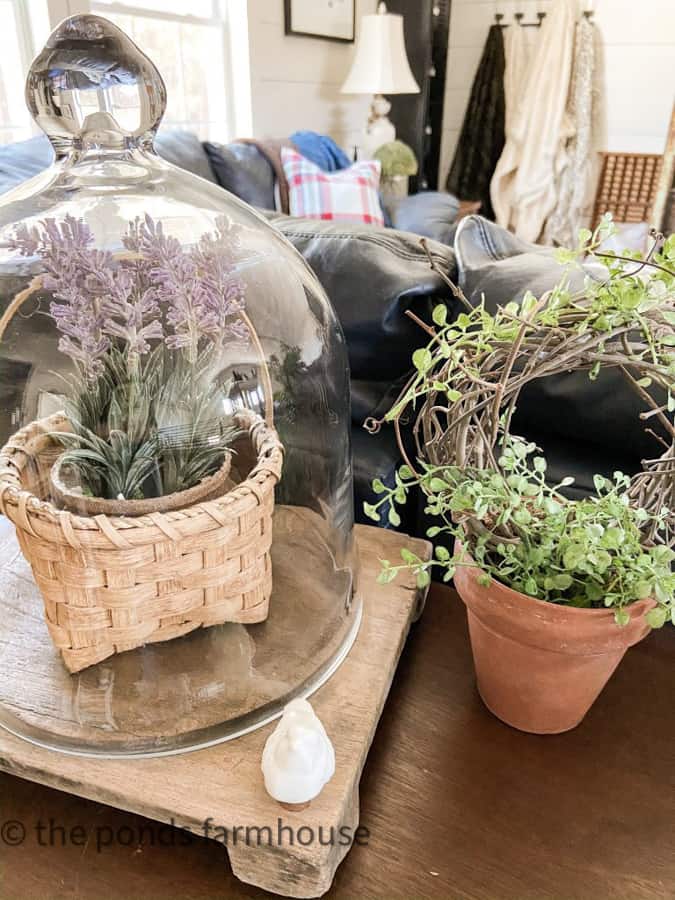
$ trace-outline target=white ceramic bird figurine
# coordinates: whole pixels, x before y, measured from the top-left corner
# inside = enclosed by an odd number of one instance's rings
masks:
[[[267,740],[263,750],[261,766],[267,792],[276,800],[288,808],[299,809],[308,806],[310,801],[318,795],[335,773],[335,755],[333,746],[321,722],[308,701],[299,698],[292,701],[285,707],[281,720]]]

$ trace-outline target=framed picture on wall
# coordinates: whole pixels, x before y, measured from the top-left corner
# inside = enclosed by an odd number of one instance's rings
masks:
[[[308,36],[343,42],[355,42],[355,0],[285,0],[285,34]]]

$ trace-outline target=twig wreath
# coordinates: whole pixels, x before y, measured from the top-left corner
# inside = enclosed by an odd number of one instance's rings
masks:
[[[507,560],[520,547],[531,547],[534,527],[567,503],[558,489],[572,484],[572,477],[549,489],[545,482],[546,461],[533,455],[538,448],[511,433],[511,423],[522,388],[536,379],[582,370],[594,381],[602,368],[617,368],[646,406],[640,418],[663,451],[660,456],[643,461],[643,470],[631,478],[616,472],[614,482],[596,475],[597,495],[609,495],[637,511],[640,547],[660,548],[664,576],[671,569],[662,551],[675,545],[675,345],[675,238],[654,233],[647,256],[607,254],[598,249],[614,227],[608,215],[594,232],[584,229],[574,250],[558,250],[558,261],[570,267],[591,256],[603,262],[605,278],[586,277],[582,292],[570,292],[568,271],[557,286],[539,299],[528,292],[520,303],[510,302],[491,315],[483,303],[475,308],[428,254],[430,264],[465,309],[450,322],[445,304],[433,311],[434,328],[407,312],[430,335],[428,344],[413,354],[414,372],[385,418],[365,421],[364,428],[374,433],[386,422],[393,423],[404,464],[397,473],[394,486],[385,487],[377,478],[373,485],[378,501],[365,507],[365,513],[378,522],[383,512],[395,526],[400,520],[394,504],[404,502],[411,487],[419,486],[427,496],[427,511],[440,522],[428,531],[430,537],[462,534],[482,567],[509,583]],[[568,571],[547,576],[546,587],[513,571],[512,585],[553,601],[586,603],[587,597],[570,596],[579,586],[568,584]],[[400,568],[412,567],[422,583],[428,582],[429,568],[410,558],[401,566],[385,565],[382,581],[391,580]],[[416,459],[411,460],[402,439],[401,424],[412,417]],[[436,560],[429,565],[443,565],[451,576],[457,563],[444,546],[436,548]],[[516,499],[499,495],[500,485]],[[621,590],[618,606],[628,599]]]

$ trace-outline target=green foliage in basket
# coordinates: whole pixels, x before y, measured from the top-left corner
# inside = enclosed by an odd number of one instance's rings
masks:
[[[378,500],[365,506],[366,515],[379,522],[384,515],[394,527],[401,522],[395,505],[404,503],[411,489],[420,489],[426,497],[425,512],[435,520],[426,534],[436,542],[433,560],[427,562],[404,549],[401,564],[384,561],[379,581],[388,583],[402,570],[413,570],[420,586],[427,585],[434,570],[447,582],[466,560],[452,548],[458,537],[481,569],[486,583],[492,578],[523,593],[545,601],[581,607],[613,607],[617,623],[624,624],[630,619],[626,607],[636,600],[652,596],[658,605],[647,616],[653,628],[675,620],[675,549],[675,237],[657,236],[646,258],[632,252],[618,256],[601,252],[600,243],[614,230],[607,216],[595,232],[581,231],[578,248],[557,254],[564,265],[576,265],[589,255],[603,261],[605,277],[587,278],[581,293],[570,292],[568,275],[543,299],[527,294],[520,303],[510,303],[491,314],[482,304],[473,309],[457,286],[448,283],[467,310],[450,323],[445,305],[433,310],[434,329],[421,323],[431,336],[428,345],[413,354],[414,373],[385,419],[366,424],[374,432],[386,420],[394,423],[405,464],[397,471],[393,488],[376,479],[372,484]],[[569,476],[556,485],[546,482],[547,461],[535,445],[509,432],[521,387],[535,379],[582,368],[595,379],[602,367],[617,367],[645,404],[644,423],[665,449],[660,457],[645,462],[643,471],[631,478],[617,471],[611,479],[595,475],[595,495],[575,500],[563,495],[575,480]],[[412,409],[417,459],[412,463],[400,438],[399,420]]]
[[[117,349],[106,354],[102,371],[93,382],[76,375],[66,378],[66,412],[73,428],[72,432],[54,434],[67,449],[62,463],[75,466],[88,495],[110,499],[140,499],[144,497],[163,496],[187,489],[216,471],[239,432],[229,417],[222,416],[223,399],[230,393],[231,382],[221,384],[212,378],[210,354],[190,364],[182,357],[175,358],[160,345],[144,358],[134,377],[129,377],[127,357]]]

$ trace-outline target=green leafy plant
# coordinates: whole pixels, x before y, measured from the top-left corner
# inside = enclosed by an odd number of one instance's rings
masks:
[[[675,620],[674,590],[675,496],[675,237],[656,237],[648,255],[609,256],[600,251],[601,242],[613,229],[607,217],[595,232],[582,231],[577,249],[558,252],[562,264],[575,265],[589,254],[606,262],[606,278],[587,280],[583,292],[572,294],[567,273],[549,294],[539,299],[528,293],[520,304],[511,302],[491,315],[483,304],[473,309],[458,288],[448,282],[466,309],[451,323],[444,305],[433,312],[434,328],[420,322],[430,335],[429,344],[413,354],[414,373],[385,419],[365,424],[373,432],[386,421],[393,422],[405,462],[396,473],[394,487],[373,481],[377,501],[364,507],[367,515],[377,522],[385,515],[394,527],[401,522],[395,505],[404,503],[410,490],[419,489],[426,495],[426,512],[437,521],[426,533],[435,541],[434,559],[425,561],[404,549],[401,564],[384,561],[379,581],[387,583],[403,570],[412,570],[421,586],[428,584],[433,570],[448,582],[458,565],[477,564],[486,583],[492,578],[539,600],[583,607],[611,607],[619,624],[628,622],[627,606],[635,600],[653,596],[657,604],[647,619],[654,628]],[[612,479],[595,476],[595,495],[570,501],[562,492],[575,481],[570,477],[549,485],[546,460],[535,445],[509,432],[518,397],[525,384],[540,377],[581,368],[594,379],[602,367],[617,367],[645,403],[644,421],[657,421],[662,433],[651,432],[666,449],[659,458],[646,461],[642,472],[631,478],[617,471]],[[400,434],[400,419],[410,408],[416,412],[413,430],[417,452],[415,464],[409,459]]]
[[[223,416],[223,400],[230,392],[231,382],[222,383],[213,376],[211,354],[205,353],[193,363],[169,353],[160,345],[140,365],[136,374],[130,376],[126,356],[116,348],[104,356],[102,372],[86,390],[77,375],[65,379],[70,388],[66,393],[66,412],[73,432],[59,432],[54,435],[67,449],[63,456],[63,465],[75,466],[87,495],[108,498],[140,499],[144,497],[163,496],[187,489],[215,471],[240,432],[229,417]]]
[[[397,176],[410,176],[418,173],[418,162],[412,149],[402,141],[395,140],[378,148],[373,156],[381,162],[381,171],[383,179],[390,179]]]

